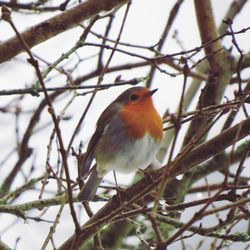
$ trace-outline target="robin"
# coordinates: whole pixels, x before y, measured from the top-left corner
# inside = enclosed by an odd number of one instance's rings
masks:
[[[96,129],[88,145],[81,169],[81,178],[85,178],[89,172],[92,161],[95,157],[96,163],[92,169],[86,184],[83,187],[77,197],[79,201],[88,200],[92,200],[103,177],[106,173],[112,170],[123,173],[132,173],[139,169],[144,169],[153,162],[160,146],[163,133],[163,128],[162,119],[153,105],[152,96],[158,89],[151,90],[144,87],[133,87],[126,90],[113,101],[104,111],[98,120]]]

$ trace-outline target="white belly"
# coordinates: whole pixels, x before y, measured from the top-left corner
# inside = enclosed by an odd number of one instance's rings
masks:
[[[139,169],[145,169],[154,160],[159,148],[160,144],[155,141],[152,137],[147,134],[143,138],[138,140],[134,144],[126,145],[122,151],[117,154],[104,165],[97,162],[98,170],[99,175],[102,176],[106,174],[109,170],[114,170],[121,173],[129,173],[134,172]]]

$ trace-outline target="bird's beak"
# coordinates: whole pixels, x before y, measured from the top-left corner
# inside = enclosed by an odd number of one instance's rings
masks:
[[[153,89],[155,90],[152,90],[146,93],[145,96],[145,97],[149,97],[153,95],[158,89]]]

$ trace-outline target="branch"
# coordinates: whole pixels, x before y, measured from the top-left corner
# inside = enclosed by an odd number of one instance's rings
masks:
[[[103,90],[103,89],[107,89],[111,87],[117,86],[130,85],[136,85],[142,81],[146,79],[142,77],[140,78],[134,78],[130,80],[113,83],[110,83],[99,85],[77,86],[72,86],[56,87],[46,88],[46,91],[49,92],[54,91],[58,91],[63,92],[68,90],[70,91],[84,89],[95,89],[95,88]],[[42,88],[38,87],[39,88],[35,87],[36,88],[30,87],[32,88],[15,89],[7,90],[0,90],[0,96],[5,95],[17,95],[30,94],[33,96],[39,96],[39,93],[43,92]]]
[[[183,0],[177,0],[171,10],[166,24],[163,32],[160,38],[158,45],[156,49],[158,51],[155,53],[155,57],[161,51],[171,28],[174,21],[178,15],[177,15],[181,6],[183,2]],[[155,68],[156,67],[152,66],[149,73],[149,76],[146,87],[150,87],[154,77],[155,73]]]
[[[40,11],[38,12],[52,11],[61,10],[61,5],[57,6],[41,6],[40,8],[38,3],[34,3],[34,1],[33,1],[29,3],[19,3],[16,1],[10,1],[8,2],[4,1],[0,1],[0,6],[2,6],[4,5],[10,8],[11,8],[16,11],[21,9],[22,10],[37,11],[35,12]]]
[[[11,248],[4,243],[5,242],[0,241],[0,250],[11,250]]]
[[[217,230],[222,228],[220,224],[217,226],[213,226],[215,227],[208,228],[193,226],[189,227],[187,230],[199,235],[211,237],[219,238],[228,240],[236,242],[245,242],[250,240],[250,238],[248,235],[239,233],[236,233],[232,235],[222,234]],[[176,228],[180,228],[184,226],[186,224],[170,217],[165,216],[157,215],[159,220],[163,222],[171,225],[175,227]],[[236,216],[240,218],[242,217],[240,216]]]
[[[78,25],[82,22],[103,11],[109,11],[127,2],[127,0],[104,0],[100,1],[92,0],[88,0],[62,13],[44,21],[32,27],[25,31],[20,34],[30,48],[47,40],[57,35]],[[0,45],[0,64],[14,57],[20,53],[24,51],[24,47],[20,42],[17,36],[11,38],[5,42]]]
[[[194,148],[191,152],[187,152],[185,156],[178,157],[167,166],[169,169],[169,174],[166,181],[169,182],[177,176],[186,172],[195,166],[226,149],[228,147],[250,134],[250,119],[248,118],[240,123],[224,131],[210,140]],[[109,223],[119,214],[125,210],[128,205],[136,201],[149,194],[162,180],[164,167],[151,174],[152,178],[143,178],[138,182],[126,190],[121,196],[123,202],[121,204],[117,202],[117,197],[115,196],[101,209],[86,223],[82,227],[82,232],[78,239],[80,242],[84,242],[91,237],[104,226]],[[58,250],[64,250],[69,249],[71,245],[74,241],[75,235],[74,235],[66,241]],[[236,134],[238,138],[234,138]]]
[[[34,58],[26,42],[20,34],[11,18],[11,13],[8,8],[4,6],[2,9],[2,19],[8,22],[15,32],[20,42],[29,56],[28,62],[33,66],[36,72],[36,74],[39,80],[40,85],[43,90],[48,107],[48,111],[50,114],[52,118],[54,125],[59,145],[59,151],[61,155],[62,159],[63,166],[65,171],[67,187],[67,192],[69,201],[69,205],[71,213],[72,218],[75,225],[75,230],[77,233],[80,229],[80,226],[76,217],[76,214],[74,209],[73,202],[72,188],[71,186],[69,170],[67,158],[67,154],[65,149],[61,131],[59,124],[59,119],[56,114],[51,100],[49,95],[46,90],[45,84],[43,80],[42,75],[40,71],[38,61],[34,59]]]
[[[244,5],[249,1],[247,0],[235,0],[237,1],[233,1],[230,6],[226,13],[224,18],[222,19],[224,20],[228,18],[229,17],[233,20],[240,12],[243,9]],[[225,33],[228,27],[224,22],[223,22],[222,22],[218,30],[220,34]]]
[[[0,205],[0,212],[2,212],[11,211],[9,212],[16,210],[16,211],[18,210],[24,212],[29,211],[33,209],[37,209],[41,210],[48,207],[52,206],[56,206],[60,205],[64,203],[68,203],[68,198],[65,196],[67,195],[62,195],[47,199],[43,199],[27,202],[22,204],[14,205]],[[75,197],[73,201],[76,202],[77,200]]]

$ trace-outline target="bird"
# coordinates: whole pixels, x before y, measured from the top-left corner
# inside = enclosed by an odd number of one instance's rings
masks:
[[[155,161],[157,153],[161,144],[163,133],[163,125],[162,120],[153,103],[152,96],[158,89],[151,90],[145,87],[138,86],[129,88],[123,92],[106,108],[100,116],[97,122],[95,131],[91,138],[84,156],[83,162],[80,167],[80,178],[85,180],[89,174],[86,184],[82,188],[77,196],[78,201],[89,201],[93,200],[97,190],[103,178],[109,171],[113,171],[123,173],[132,173],[138,170],[143,170],[153,162]],[[96,163],[91,169],[91,164],[95,158]]]

